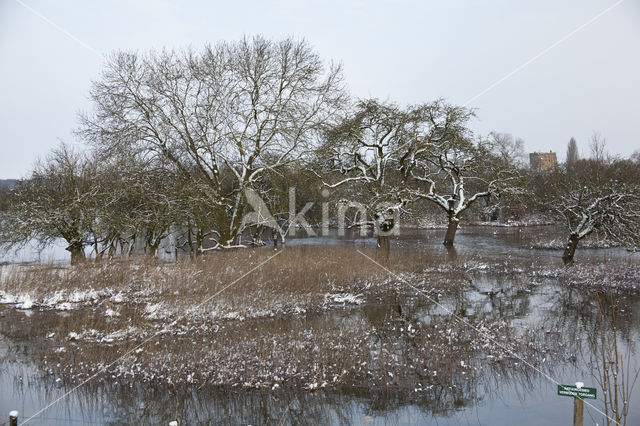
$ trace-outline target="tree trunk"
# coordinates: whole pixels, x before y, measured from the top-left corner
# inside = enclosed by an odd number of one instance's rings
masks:
[[[126,257],[128,258],[132,256],[134,252],[135,248],[136,241],[137,235],[136,233],[133,233],[129,239],[129,244]]]
[[[94,233],[94,242],[95,260],[97,261],[102,257],[100,251],[99,252],[99,247],[98,238],[97,238]]]
[[[136,238],[136,234],[133,234],[130,239],[130,240],[127,252],[127,258],[131,257],[133,255],[135,248]]]
[[[230,239],[231,239],[230,222],[225,206],[219,206],[216,210],[217,221],[219,234],[219,244],[224,246],[228,244]],[[198,249],[202,248],[198,246]]]
[[[192,237],[192,230],[191,225],[192,224],[188,223],[187,230],[187,243],[189,247],[189,254],[191,259],[195,258],[195,254],[194,247]]]
[[[579,236],[576,234],[571,234],[568,242],[563,254],[562,258],[565,265],[569,265],[573,263],[574,254],[578,244],[580,240]]]
[[[196,238],[195,255],[196,257],[200,257],[203,253],[204,245],[204,230],[201,228],[199,226],[196,232]]]
[[[71,265],[75,265],[85,260],[85,256],[82,243],[74,242],[65,249],[71,253]]]
[[[157,258],[158,254],[158,250],[161,240],[157,240],[148,244],[149,251],[149,255],[154,258]]]
[[[458,254],[456,248],[452,245],[448,246],[446,246],[447,252],[447,260],[450,262],[454,262],[457,260]]]
[[[459,222],[460,221],[456,218],[450,218],[447,230],[443,244],[447,247],[449,247],[453,246],[455,236]]]
[[[390,248],[390,239],[388,235],[378,235],[377,240],[376,254],[379,259],[386,262],[389,258]]]

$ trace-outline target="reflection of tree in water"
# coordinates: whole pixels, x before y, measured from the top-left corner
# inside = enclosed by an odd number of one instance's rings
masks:
[[[217,362],[242,363],[242,373],[228,371],[243,380],[262,374],[284,371],[287,366],[296,366],[305,379],[284,380],[278,390],[245,390],[240,386],[217,386],[205,381],[194,385],[175,386],[160,382],[140,383],[136,378],[111,380],[104,378],[81,389],[72,398],[87,418],[111,420],[113,424],[132,419],[140,423],[157,423],[176,418],[188,424],[278,424],[283,418],[287,424],[360,423],[364,415],[399,415],[405,410],[428,416],[447,416],[500,394],[506,388],[512,389],[524,400],[528,391],[541,383],[541,376],[502,348],[511,348],[533,365],[554,377],[580,345],[578,338],[595,335],[599,325],[591,293],[544,284],[535,285],[498,276],[482,279],[460,275],[445,277],[451,282],[458,282],[447,291],[439,290],[430,295],[440,306],[415,293],[392,290],[349,310],[302,317],[247,321],[219,330],[215,336],[223,345],[201,339],[202,348],[191,346],[186,355],[194,359],[215,349]],[[336,383],[312,392],[300,390],[314,373],[326,378],[347,370]],[[633,320],[629,304],[619,307],[627,317],[620,323],[620,335],[631,340]],[[493,343],[456,318],[460,318],[488,332]],[[57,388],[51,376],[48,381],[52,398]],[[190,343],[174,339],[172,346]],[[281,339],[297,340],[291,347]],[[313,363],[319,364],[319,372],[313,373]],[[246,354],[253,354],[256,360],[249,359]],[[238,353],[243,346],[247,353]]]
[[[535,326],[523,333],[509,326],[509,322],[523,317],[530,313],[530,292],[514,284],[513,280],[503,282],[499,278],[492,283],[495,290],[470,292],[468,287],[455,287],[445,294],[429,294],[438,303],[433,303],[423,297],[402,298],[396,294],[391,295],[385,302],[363,307],[362,312],[376,331],[375,350],[382,352],[394,343],[399,348],[394,355],[401,360],[401,364],[410,366],[413,360],[422,360],[421,364],[406,379],[406,386],[400,389],[411,392],[409,388],[418,384],[422,399],[408,398],[428,413],[447,416],[460,408],[473,405],[509,384],[524,394],[541,376],[503,349],[508,348],[533,363],[542,371],[550,373],[555,363],[553,357],[554,353],[561,352],[562,343],[557,334],[538,333]],[[399,407],[397,389],[392,398],[381,405],[383,411]],[[464,322],[477,326],[484,326],[493,342],[481,338],[474,329]],[[540,358],[545,358],[542,366]],[[403,329],[412,331],[403,333]]]
[[[626,425],[631,403],[631,397],[640,374],[640,366],[632,356],[635,351],[635,337],[638,330],[632,328],[634,322],[632,305],[638,303],[637,298],[631,298],[626,294],[615,293],[613,288],[597,292],[594,297],[597,310],[595,331],[587,336],[588,344],[587,357],[593,379],[602,390],[600,397],[603,403],[604,417],[601,422],[608,424]]]
[[[567,343],[568,361],[576,367],[575,376],[584,378],[591,386],[597,388],[598,400],[593,402],[608,418],[587,408],[587,413],[595,423],[626,425],[629,406],[640,369],[640,365],[635,357],[635,343],[638,338],[638,317],[640,298],[637,292],[630,292],[626,289],[618,290],[605,283],[595,289],[572,287],[557,290],[555,296],[549,298],[550,308],[555,314],[546,318],[544,322],[545,329],[556,331]]]

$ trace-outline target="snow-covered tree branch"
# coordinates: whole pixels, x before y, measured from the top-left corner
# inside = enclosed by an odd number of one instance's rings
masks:
[[[329,131],[322,152],[327,172],[322,178],[325,186],[331,188],[352,186],[351,199],[343,201],[344,206],[357,202],[369,216],[365,219],[361,217],[356,221],[361,225],[374,225],[378,230],[379,245],[388,247],[388,238],[383,234],[395,227],[395,219],[400,211],[410,200],[402,189],[402,180],[399,171],[399,159],[406,155],[412,140],[417,137],[421,122],[420,107],[403,109],[393,104],[381,102],[377,100],[366,100],[358,103],[350,114],[338,125]]]
[[[83,116],[79,134],[103,149],[143,152],[168,162],[185,179],[195,185],[206,185],[209,190],[200,192],[210,198],[210,207],[216,218],[212,232],[220,246],[230,246],[236,243],[242,228],[242,217],[245,209],[244,190],[253,187],[261,174],[288,164],[313,148],[317,130],[330,122],[344,100],[340,67],[331,65],[327,67],[305,42],[297,42],[290,39],[274,42],[257,37],[236,43],[224,43],[207,47],[200,54],[192,51],[151,53],[143,56],[135,53],[118,53],[112,56],[101,79],[94,84],[91,95],[95,108],[94,113]]]
[[[640,193],[640,188],[636,185],[630,185],[612,181],[597,185],[575,185],[558,188],[556,196],[549,202],[549,207],[565,224],[569,232],[569,238],[563,254],[563,259],[566,264],[572,263],[578,243],[596,230],[609,240],[634,249],[640,246]]]
[[[470,110],[445,104],[441,100],[426,106],[424,113],[429,117],[429,126],[421,136],[413,141],[413,145],[405,157],[401,158],[401,170],[407,183],[406,191],[412,199],[423,199],[433,202],[447,214],[448,226],[444,241],[445,246],[452,246],[462,214],[478,200],[506,193],[518,193],[522,191],[519,182],[520,178],[515,163],[515,159],[498,139],[473,141],[473,136],[466,124],[473,115]]]
[[[11,191],[11,201],[10,208],[4,212],[0,221],[0,243],[6,247],[19,247],[32,241],[39,241],[43,246],[62,238],[67,244],[67,249],[71,254],[72,264],[84,259],[84,247],[92,242],[92,235],[90,231],[96,222],[96,213],[97,187],[94,180],[94,172],[96,165],[88,156],[77,152],[67,145],[62,144],[43,162],[38,163],[29,179],[20,180],[17,187]]]

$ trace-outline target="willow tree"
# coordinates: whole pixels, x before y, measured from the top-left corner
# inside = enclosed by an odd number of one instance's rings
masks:
[[[102,149],[130,151],[158,157],[167,162],[187,181],[209,189],[197,192],[204,197],[215,217],[215,229],[210,230],[219,247],[235,245],[241,232],[246,201],[243,197],[246,189],[252,189],[260,176],[270,170],[276,170],[303,155],[314,143],[317,130],[325,123],[329,123],[344,100],[340,67],[325,64],[304,41],[284,40],[276,42],[257,37],[234,43],[223,43],[206,47],[201,51],[166,51],[143,54],[122,52],[112,55],[100,79],[94,83],[91,92],[95,112],[81,116],[80,135]]]

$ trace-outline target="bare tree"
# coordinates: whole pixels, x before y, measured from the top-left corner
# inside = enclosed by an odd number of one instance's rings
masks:
[[[640,236],[636,233],[640,226],[640,188],[613,181],[598,185],[592,184],[588,186],[581,183],[556,189],[557,194],[550,202],[550,208],[565,224],[569,232],[569,238],[563,254],[564,264],[572,264],[575,252],[579,242],[596,230],[609,240],[634,248],[640,246]]]
[[[32,241],[38,241],[43,245],[49,244],[62,238],[68,244],[66,249],[71,253],[71,263],[76,263],[85,258],[84,247],[93,244],[91,229],[95,225],[97,209],[97,187],[94,183],[96,164],[86,155],[77,152],[67,145],[62,144],[43,162],[37,163],[30,178],[19,181],[17,186],[12,190],[10,207],[2,215],[0,230],[0,243],[7,247],[21,246]]]
[[[591,158],[599,163],[605,163],[608,161],[608,157],[606,147],[606,140],[599,132],[594,132],[591,139],[590,144]]]
[[[447,214],[448,226],[444,241],[445,246],[453,246],[455,236],[461,217],[477,200],[494,196],[504,193],[520,193],[519,176],[516,165],[510,151],[505,150],[505,145],[489,140],[473,141],[473,136],[467,126],[467,122],[474,114],[468,109],[445,104],[440,100],[429,105],[424,111],[429,123],[428,129],[421,137],[416,139],[408,155],[402,158],[402,170],[409,183],[408,191],[413,199],[424,199],[433,202]]]
[[[246,188],[253,188],[259,176],[266,171],[276,169],[292,161],[310,149],[318,129],[330,121],[344,100],[340,68],[336,66],[327,67],[305,42],[297,42],[290,39],[274,42],[257,37],[234,43],[224,43],[206,47],[200,54],[191,51],[152,53],[143,56],[135,53],[118,53],[112,56],[100,81],[94,84],[91,95],[95,108],[95,113],[82,116],[79,133],[97,146],[110,150],[120,148],[167,160],[186,181],[208,186],[208,190],[199,192],[207,201],[216,218],[213,236],[220,247],[235,245],[242,230],[242,218],[245,206],[244,193]]]
[[[342,202],[345,207],[356,200],[362,207],[368,218],[360,217],[357,223],[362,226],[376,227],[378,236],[378,246],[386,251],[389,247],[388,234],[397,224],[395,219],[399,211],[411,200],[406,192],[402,190],[402,177],[400,173],[400,159],[407,156],[412,146],[413,140],[418,137],[423,121],[422,107],[410,107],[403,109],[392,103],[384,103],[377,100],[364,100],[357,104],[351,114],[327,133],[327,140],[322,153],[329,171],[339,171],[338,175],[327,174],[323,177],[325,185],[330,188],[344,187],[351,185],[350,199]]]
[[[279,241],[284,245],[288,236],[294,236],[299,227],[303,228],[309,237],[315,235],[314,226],[328,227],[328,223],[321,222],[328,219],[328,211],[325,212],[326,217],[322,217],[321,206],[315,201],[324,199],[327,191],[323,186],[322,181],[314,168],[315,164],[312,158],[306,158],[291,163],[276,170],[269,170],[262,175],[257,183],[257,188],[260,195],[259,201],[254,195],[252,200],[248,200],[256,213],[260,210],[267,212],[267,216],[255,220],[251,226],[253,231],[252,238],[252,244],[263,244],[262,237],[269,234],[265,231],[271,231],[270,239],[276,247]]]
[[[608,241],[626,246],[630,249],[634,249],[640,245],[640,238],[637,234],[637,230],[640,225],[640,181],[638,172],[632,161],[623,159],[612,159],[605,150],[605,140],[598,134],[594,134],[591,145],[593,158],[578,160],[573,167],[570,176],[561,172],[549,177],[544,187],[539,188],[538,197],[548,212],[554,215],[564,224],[569,233],[568,241],[563,254],[563,259],[566,265],[573,263],[575,251],[580,241],[595,232]]]
[[[516,138],[512,135],[508,133],[491,132],[489,135],[489,139],[494,146],[494,150],[503,160],[512,162],[515,165],[522,167],[525,165],[527,159],[525,153],[524,140],[521,138]]]
[[[351,183],[361,184],[367,194],[362,198],[375,219],[388,217],[406,205],[419,199],[425,199],[433,202],[447,213],[449,225],[444,244],[448,246],[452,245],[461,215],[478,199],[490,197],[502,193],[519,191],[516,164],[518,155],[522,150],[522,141],[498,134],[493,134],[493,141],[471,142],[472,135],[467,126],[467,122],[474,114],[466,108],[449,105],[440,100],[430,103],[401,109],[393,104],[384,104],[374,100],[361,102],[352,116],[335,129],[329,141],[333,164],[346,176],[328,184],[331,188]]]

